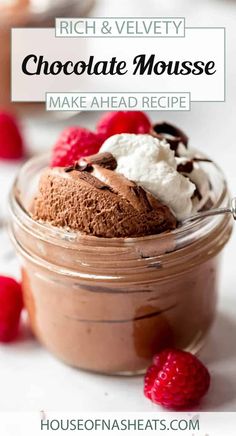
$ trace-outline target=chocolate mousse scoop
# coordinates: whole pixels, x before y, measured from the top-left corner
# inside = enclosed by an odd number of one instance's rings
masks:
[[[70,167],[63,168],[59,167],[46,169],[42,174],[39,185],[39,192],[34,200],[32,208],[32,219],[43,221],[59,227],[64,227],[87,234],[102,237],[134,237],[155,234],[174,229],[177,224],[176,219],[167,206],[164,205],[151,194],[133,182],[113,171],[116,167],[116,159],[109,153],[101,153],[80,160]]]

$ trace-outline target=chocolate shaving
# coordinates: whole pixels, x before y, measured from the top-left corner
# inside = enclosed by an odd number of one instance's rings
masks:
[[[138,199],[145,207],[147,211],[149,211],[153,210],[153,208],[149,201],[146,191],[140,186],[133,182],[135,184],[132,186],[130,186],[130,189],[133,193]]]
[[[194,167],[194,162],[207,162],[212,163],[212,160],[211,160],[207,158],[203,158],[193,157],[192,159],[187,161],[184,163],[182,163],[178,164],[177,168],[177,172],[178,171],[182,173],[190,173],[193,171]]]
[[[74,171],[78,171],[82,172],[85,171],[91,173],[93,170],[93,165],[98,165],[104,168],[110,169],[111,170],[115,170],[117,166],[117,162],[113,155],[110,153],[99,153],[101,154],[97,154],[86,157],[81,158],[80,160],[74,163],[74,165],[68,166],[63,170],[67,173]]]
[[[84,171],[91,172],[93,171],[93,167],[90,164],[86,163],[82,164],[78,162],[75,162],[75,164],[71,166],[65,167],[64,171],[67,173],[74,171],[79,171],[83,172]]]
[[[187,136],[182,130],[171,124],[166,122],[157,122],[157,123],[153,125],[150,134],[155,137],[161,140],[165,138],[170,145],[170,148],[176,152],[177,155],[177,150],[180,143],[183,143],[186,148],[187,148],[188,142],[188,138]]]
[[[100,153],[86,157],[82,158],[80,162],[82,163],[84,162],[88,164],[89,165],[98,165],[104,168],[111,170],[115,170],[117,166],[117,162],[113,155],[111,153],[105,152],[104,153]]]
[[[114,193],[114,192],[110,186],[105,184],[102,182],[97,178],[91,174],[86,172],[81,172],[80,175],[80,179],[83,180],[92,186],[93,186],[98,189],[102,190],[106,190],[111,192]]]
[[[186,173],[188,174],[192,172],[194,168],[193,163],[193,162],[194,161],[190,160],[183,163],[178,164],[177,169],[177,171],[182,173]]]
[[[207,158],[203,158],[195,157],[192,159],[194,162],[207,162],[212,163],[212,160]]]

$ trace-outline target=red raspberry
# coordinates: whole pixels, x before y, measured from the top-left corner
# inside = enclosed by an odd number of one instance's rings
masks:
[[[23,141],[16,119],[10,114],[6,112],[0,111],[0,159],[18,159],[24,156],[24,148]]]
[[[17,335],[20,317],[21,312],[23,307],[23,303],[22,292],[20,284],[10,277],[0,276],[0,342],[8,342],[14,339]]]
[[[85,128],[77,127],[68,127],[63,130],[60,136],[53,149],[51,165],[52,167],[59,166],[66,166],[71,165],[80,158],[84,156],[92,155],[97,153],[102,143],[102,139],[94,133]]]
[[[201,397],[205,395],[209,388],[210,382],[210,376],[208,371],[204,365],[200,362],[198,358],[190,353],[175,349],[167,349],[155,356],[153,360],[153,365],[148,368],[144,382],[144,392],[145,396],[154,402],[168,408],[181,409],[196,405],[200,401]]]
[[[145,375],[144,384],[144,393],[147,398],[151,400],[152,400],[152,389],[156,379],[158,375],[159,370],[158,369],[155,365],[151,365],[147,370]]]
[[[142,134],[149,133],[151,126],[149,119],[143,112],[137,111],[119,111],[117,112],[109,112],[104,115],[99,121],[97,125],[97,132],[102,135],[105,139],[113,135],[121,133],[129,133]]]

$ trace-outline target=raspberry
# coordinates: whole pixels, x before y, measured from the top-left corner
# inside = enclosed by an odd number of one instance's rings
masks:
[[[154,402],[168,408],[179,409],[187,408],[196,405],[209,389],[210,381],[210,376],[206,367],[200,362],[198,358],[190,353],[175,349],[167,349],[155,356],[153,360],[153,365],[149,367],[145,376],[144,385],[144,392],[145,396]]]
[[[102,138],[94,133],[85,128],[77,127],[66,127],[61,134],[53,149],[51,164],[52,167],[59,166],[67,166],[71,165],[80,158],[84,156],[92,155],[97,153],[102,143]]]
[[[158,375],[159,370],[158,369],[155,365],[152,365],[147,369],[144,381],[144,393],[147,398],[151,400],[152,398],[152,391],[153,385]]]
[[[23,306],[23,301],[21,288],[20,284],[10,277],[0,276],[0,342],[8,342],[12,340],[16,337],[18,330],[20,316]]]
[[[24,156],[24,146],[23,141],[16,119],[10,114],[4,111],[0,111],[0,159],[18,159]]]
[[[148,118],[143,112],[137,111],[119,111],[117,112],[110,112],[105,114],[99,121],[97,125],[97,132],[102,135],[106,139],[111,136],[116,134],[123,133],[129,133],[142,134],[149,133],[151,126],[151,124]]]

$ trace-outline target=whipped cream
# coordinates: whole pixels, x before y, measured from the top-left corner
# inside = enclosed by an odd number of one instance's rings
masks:
[[[129,134],[118,134],[107,139],[103,144],[100,150],[102,152],[109,152],[116,158],[117,162],[116,172],[122,174],[130,180],[134,181],[152,194],[171,209],[176,218],[180,221],[191,215],[193,208],[193,203],[191,198],[195,190],[195,185],[187,178],[177,171],[177,160],[174,153],[170,148],[169,144],[164,140],[161,141],[147,134],[143,135]]]

